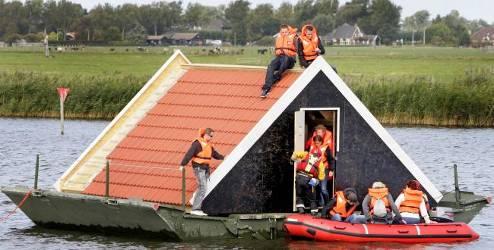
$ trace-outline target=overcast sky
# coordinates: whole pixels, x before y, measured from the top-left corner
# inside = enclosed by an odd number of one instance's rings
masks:
[[[402,7],[402,17],[410,16],[417,11],[425,9],[429,11],[434,18],[438,13],[442,16],[446,15],[452,10],[458,10],[462,16],[470,20],[477,19],[484,19],[490,23],[494,23],[494,0],[390,0],[394,3]],[[113,5],[119,5],[125,3],[133,3],[142,4],[156,2],[156,0],[68,0],[74,2],[81,3],[84,8],[90,9],[100,3],[109,3]],[[184,9],[189,2],[195,3],[196,2],[205,5],[212,5],[227,4],[233,0],[209,0],[205,1],[191,0],[183,0]],[[281,2],[287,2],[296,3],[298,0],[249,0],[251,7],[263,3],[270,3],[277,7],[279,6]],[[351,0],[340,0],[340,4],[350,1]]]

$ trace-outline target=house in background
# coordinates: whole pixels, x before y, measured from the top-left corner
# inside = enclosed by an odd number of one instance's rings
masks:
[[[473,47],[477,47],[494,46],[494,27],[486,27],[482,28],[471,36],[471,43]]]
[[[146,43],[149,45],[165,45],[167,42],[167,35],[165,34],[161,35],[148,35],[146,38]]]
[[[202,45],[203,43],[202,39],[200,37],[199,33],[184,33],[178,32],[176,33],[175,33],[169,38],[170,44],[175,45]]]
[[[357,25],[352,25],[345,23],[338,27],[332,32],[320,38],[328,45],[354,46],[374,46],[379,45],[380,41],[379,36],[375,35],[367,35],[363,33]]]

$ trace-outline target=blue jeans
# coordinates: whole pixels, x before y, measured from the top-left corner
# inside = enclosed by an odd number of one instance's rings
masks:
[[[345,222],[361,224],[365,224],[366,222],[365,216],[361,215],[351,214],[353,215],[351,215],[345,219]],[[340,214],[336,214],[332,216],[331,220],[336,221],[342,221],[341,215]]]
[[[264,90],[270,90],[275,82],[280,80],[283,73],[284,72],[288,69],[290,69],[294,67],[295,61],[295,57],[291,57],[284,55],[279,55],[274,58],[271,62],[267,69],[265,81],[265,83],[262,88]]]
[[[192,210],[201,210],[202,202],[204,198],[206,192],[207,186],[207,179],[209,178],[209,174],[207,169],[205,169],[198,167],[193,167],[194,174],[196,178],[197,186],[197,190],[193,201]]]
[[[420,222],[420,218],[412,217],[407,217],[403,216],[402,219],[408,224],[419,224]]]

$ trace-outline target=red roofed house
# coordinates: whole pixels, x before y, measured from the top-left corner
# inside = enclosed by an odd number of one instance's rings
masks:
[[[363,143],[364,134],[369,134],[368,130],[378,130],[377,139],[373,149],[379,147],[390,154],[384,165],[381,154],[372,157],[370,149],[362,150],[360,158],[349,149],[339,153],[338,173],[345,178],[336,178],[337,186],[345,187],[349,183],[362,182],[358,187],[364,196],[365,188],[377,178],[387,180],[369,173],[362,173],[359,179],[351,181],[344,168],[347,163],[350,171],[363,166],[375,168],[392,163],[396,168],[403,164],[408,164],[409,169],[401,180],[389,179],[389,186],[396,182],[395,194],[400,191],[405,180],[412,177],[412,171],[427,187],[434,199],[441,197],[430,182],[406,156],[370,113],[365,109],[369,120],[359,130],[347,129],[348,119],[357,119],[351,123],[361,123],[363,106],[335,73],[327,68],[327,63],[322,59],[312,67],[304,71],[289,71],[276,86],[267,100],[257,97],[265,77],[265,69],[260,67],[191,64],[179,51],[161,68],[136,96],[60,179],[57,184],[57,189],[63,192],[73,192],[101,196],[105,195],[105,160],[110,160],[110,196],[118,198],[136,198],[157,203],[180,206],[182,202],[182,186],[181,173],[178,169],[180,161],[201,127],[212,127],[216,132],[213,142],[218,151],[229,156],[223,162],[215,161],[203,208],[209,214],[292,212],[293,194],[293,167],[290,161],[290,153],[297,147],[295,139],[304,141],[316,123],[324,123],[336,133],[335,145],[347,149],[346,144]],[[186,184],[186,200],[190,202],[196,185],[192,170],[188,165]],[[367,161],[373,157],[377,159],[372,165]],[[344,103],[349,98],[354,98],[353,103]],[[389,151],[388,146],[396,148],[396,152]],[[296,133],[297,122],[301,126]],[[303,114],[296,119],[297,112]],[[333,78],[333,85],[327,77]],[[382,140],[389,140],[387,146]],[[336,90],[335,85],[344,89]]]
[[[472,46],[475,47],[494,46],[494,27],[483,27],[478,31],[473,34],[472,33],[471,40]]]
[[[433,206],[444,197],[386,131],[324,59],[320,56],[305,70],[288,70],[266,98],[259,97],[266,73],[265,67],[192,64],[180,51],[176,51],[138,93],[59,179],[55,185],[56,191],[38,191],[20,208],[36,223],[42,225],[76,225],[88,227],[119,228],[157,232],[171,239],[185,239],[205,237],[237,236],[254,231],[272,233],[272,226],[281,232],[284,214],[294,212],[294,167],[290,157],[294,150],[301,150],[317,124],[324,124],[332,131],[337,158],[334,184],[336,191],[352,186],[357,189],[359,199],[363,199],[368,187],[376,180],[384,181],[395,198],[407,180],[414,178],[421,183]],[[190,165],[186,167],[185,190],[183,194],[182,172],[178,168],[182,158],[197,134],[198,128],[210,127],[215,130],[214,145],[218,151],[228,156],[222,161],[213,161],[211,175],[202,209],[208,214],[223,216],[203,218],[183,214],[182,204],[189,208],[196,188],[195,178]],[[17,205],[22,200],[27,188],[2,189]],[[109,176],[104,168],[109,160]],[[264,219],[263,224],[250,222]],[[109,178],[109,190],[105,187]]]

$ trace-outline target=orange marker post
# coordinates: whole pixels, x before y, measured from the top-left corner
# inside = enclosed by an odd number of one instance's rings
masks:
[[[67,97],[70,90],[69,88],[61,87],[57,88],[57,89],[60,99],[60,110],[61,128],[61,135],[65,134],[64,133],[64,103]]]

